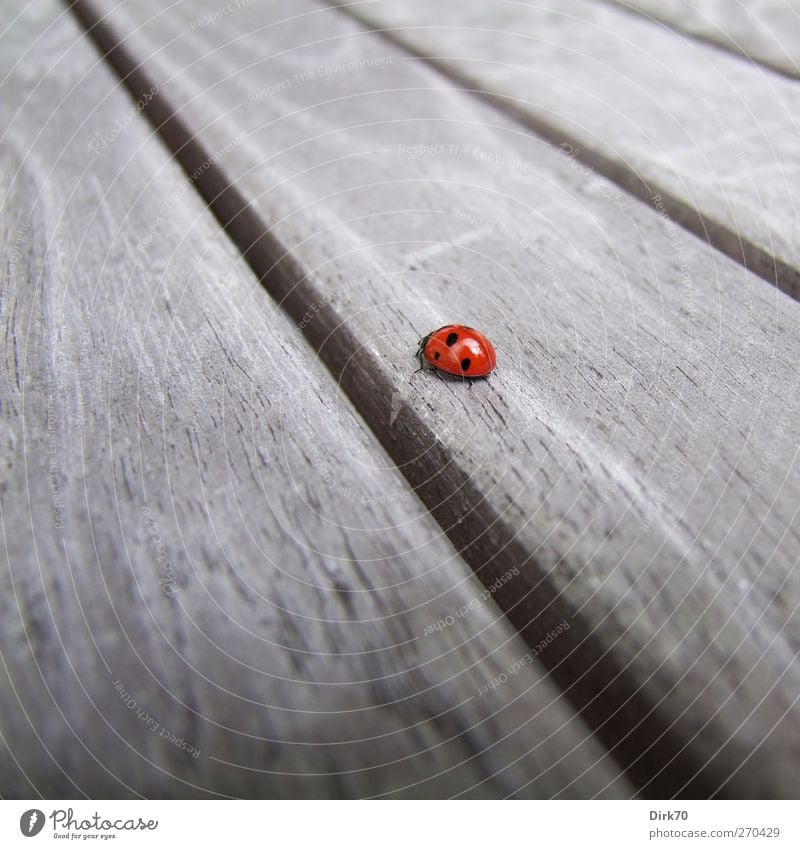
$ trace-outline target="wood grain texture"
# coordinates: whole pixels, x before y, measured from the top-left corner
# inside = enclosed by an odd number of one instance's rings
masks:
[[[743,56],[793,78],[800,78],[800,4],[795,0],[751,0],[731,2],[724,0],[607,0],[627,10],[643,14],[678,30]]]
[[[800,355],[800,306],[763,281],[524,130],[511,118],[458,91],[443,77],[337,11],[304,1],[286,18],[282,4],[259,2],[197,28],[214,3],[158,4],[80,2],[81,14],[134,89],[159,84],[151,115],[189,171],[236,138],[239,143],[197,183],[272,292],[296,318],[314,312],[305,332],[367,421],[486,585],[513,567],[521,570],[496,596],[532,646],[563,617],[573,626],[541,655],[565,689],[650,794],[794,795],[798,765],[798,559],[797,360]],[[495,339],[499,361],[497,374],[471,388],[427,374],[413,376],[415,343],[421,334],[454,319],[479,327]]]
[[[800,297],[800,248],[796,236],[800,223],[794,188],[800,178],[799,126],[800,90],[796,84],[715,48],[685,39],[661,25],[595,0],[566,0],[553,5],[544,0],[527,3],[503,0],[472,4],[450,0],[432,5],[425,0],[397,3],[382,0],[339,4],[349,12],[439,67],[465,87],[483,94],[555,145],[563,147],[646,203],[662,205],[675,221],[795,297]]]
[[[246,796],[629,796],[633,791],[511,627],[336,387],[297,329],[269,297],[73,18],[54,2],[30,3],[2,41],[3,136],[0,162],[3,338],[0,617],[0,793],[3,797]]]

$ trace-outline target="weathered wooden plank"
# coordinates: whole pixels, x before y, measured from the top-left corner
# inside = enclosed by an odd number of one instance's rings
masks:
[[[2,152],[3,358],[0,619],[0,796],[477,796],[630,795],[630,786],[547,678],[524,645],[341,395],[292,322],[277,310],[142,116],[76,24],[55,2],[29,4],[3,41]],[[508,683],[483,687],[501,675]]]
[[[800,4],[795,0],[749,0],[745,3],[737,2],[720,3],[716,0],[609,0],[627,10],[642,13],[688,34],[729,50],[794,78],[800,78]]]
[[[794,190],[800,176],[798,145],[800,90],[794,81],[780,78],[724,52],[685,40],[661,25],[593,0],[566,0],[554,7],[543,0],[527,3],[498,1],[476,4],[447,0],[433,5],[422,0],[401,3],[373,0],[340,6],[427,59],[467,88],[483,93],[555,145],[605,175],[645,202],[666,209],[673,219],[795,297],[800,297],[800,245],[795,237],[800,225]]]
[[[533,645],[562,617],[573,623],[543,659],[645,787],[645,792],[792,796],[798,763],[798,569],[797,359],[800,354],[800,306],[674,224],[525,132],[509,117],[459,92],[437,73],[330,9],[304,2],[293,5],[290,19],[281,4],[260,3],[194,28],[215,4],[116,4],[81,1],[81,13],[134,87],[160,85],[152,114],[190,172],[211,152],[240,140],[199,184],[269,287],[295,317],[314,312],[305,332],[386,447],[487,584],[513,567],[521,570],[497,597]],[[495,376],[471,389],[424,374],[412,377],[414,342],[423,332],[454,319],[481,327],[496,339],[500,364]]]

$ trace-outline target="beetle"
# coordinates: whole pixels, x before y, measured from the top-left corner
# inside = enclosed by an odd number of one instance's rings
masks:
[[[416,356],[420,361],[420,371],[427,365],[433,370],[440,370],[451,375],[468,379],[488,376],[496,368],[496,353],[493,345],[485,334],[469,326],[457,324],[448,324],[433,331],[420,339]]]

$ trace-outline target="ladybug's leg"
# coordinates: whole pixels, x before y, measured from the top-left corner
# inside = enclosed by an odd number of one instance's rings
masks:
[[[423,355],[423,350],[421,346],[418,349],[416,356],[419,361],[420,365],[418,369],[412,374],[416,374],[424,370],[425,366],[425,361]]]
[[[430,337],[429,335],[419,339],[418,348],[416,355],[420,363],[420,367],[413,373],[415,374],[425,370],[426,361],[424,358],[424,349]],[[431,366],[434,371],[435,369]]]

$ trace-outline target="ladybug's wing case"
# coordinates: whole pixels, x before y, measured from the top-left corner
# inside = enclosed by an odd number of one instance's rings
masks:
[[[466,377],[486,377],[495,367],[494,349],[488,339],[481,333],[469,327],[450,323],[437,329],[420,339],[417,355],[422,368],[426,363],[433,370],[440,370],[455,376]]]
[[[433,371],[440,369],[436,362],[440,356],[434,356],[434,353],[427,350],[431,340],[435,340],[442,331],[456,327],[456,325],[450,324],[439,327],[420,339],[417,356],[422,366],[425,361]]]
[[[452,345],[448,345],[447,338],[443,339],[442,336],[448,336],[447,331],[451,331],[452,325],[448,325],[431,335],[425,350],[425,359],[432,367],[453,375],[461,376],[461,371],[458,356]]]

